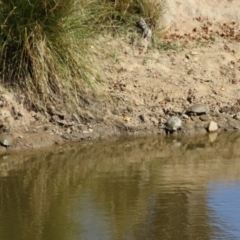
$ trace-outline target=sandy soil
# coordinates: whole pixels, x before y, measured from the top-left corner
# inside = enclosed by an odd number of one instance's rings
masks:
[[[99,44],[105,44],[105,52],[95,47],[95,58],[100,57],[98,65],[101,70],[105,80],[96,93],[89,93],[83,100],[81,114],[74,113],[69,115],[60,107],[50,106],[47,115],[27,111],[24,106],[22,97],[7,92],[0,88],[0,129],[7,129],[10,125],[14,141],[10,149],[21,149],[26,148],[31,149],[59,144],[70,140],[79,141],[86,139],[103,138],[109,136],[121,134],[166,134],[165,123],[170,116],[179,116],[186,105],[197,103],[204,103],[209,110],[209,115],[195,116],[183,115],[183,128],[173,134],[180,134],[207,133],[209,123],[214,120],[218,125],[218,131],[233,130],[240,130],[240,96],[239,92],[240,68],[240,15],[238,11],[240,4],[238,0],[221,1],[217,0],[208,1],[184,0],[169,0],[164,18],[166,28],[164,38],[153,44],[141,38],[140,34],[129,33],[127,38],[120,38],[109,41],[107,37],[99,40]],[[3,146],[0,151],[6,151]]]

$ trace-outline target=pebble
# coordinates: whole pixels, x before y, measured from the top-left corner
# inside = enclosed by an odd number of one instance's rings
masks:
[[[237,113],[234,118],[237,120],[240,120],[240,114],[238,113]]]
[[[209,123],[208,130],[209,132],[213,132],[218,130],[218,126],[216,122],[212,121]]]
[[[159,120],[157,118],[153,117],[151,117],[150,120],[153,124],[153,125],[158,126],[159,122]]]
[[[143,114],[142,114],[140,115],[139,116],[140,120],[143,122],[145,122],[145,118]]]
[[[193,55],[198,55],[198,52],[194,52],[194,51],[189,54]]]
[[[234,129],[240,129],[240,121],[233,119],[229,119],[231,118],[227,119],[228,120],[228,124]]]
[[[185,128],[188,129],[194,129],[194,125],[195,126],[194,122],[189,119],[190,120],[186,120],[185,123]]]
[[[71,129],[69,128],[67,128],[66,133],[70,134],[71,133]]]
[[[199,117],[197,116],[192,116],[190,117],[192,121],[196,122],[200,122]]]
[[[205,122],[210,120],[209,116],[203,115],[199,117],[201,121],[204,121]]]
[[[188,115],[184,114],[182,116],[183,119],[190,119]]]

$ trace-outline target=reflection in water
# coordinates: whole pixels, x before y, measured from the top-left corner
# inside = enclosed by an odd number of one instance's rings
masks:
[[[211,209],[211,213],[210,217],[212,218],[212,225],[216,230],[214,233],[214,238],[221,239],[240,239],[240,200],[239,202],[240,196],[240,181],[233,181],[235,182],[222,183],[224,182],[216,183],[216,182],[209,184],[210,193],[208,197],[208,205]],[[218,200],[221,199],[221,201]]]
[[[225,239],[239,239],[240,228],[230,220],[229,210],[236,213],[235,220],[239,222],[239,205],[234,205],[233,199],[237,197],[234,193],[239,190],[240,170],[240,151],[239,147],[240,135],[236,133],[228,135],[220,135],[215,139],[204,136],[192,139],[188,138],[178,139],[171,137],[165,139],[157,136],[147,137],[113,139],[101,142],[86,142],[79,144],[73,144],[52,149],[48,152],[39,151],[20,155],[11,154],[7,159],[0,160],[0,239],[37,240],[113,239],[216,239],[218,232],[223,232]],[[237,186],[236,190],[230,191],[229,185],[215,185],[215,182],[230,182]],[[231,191],[232,197],[226,198]]]

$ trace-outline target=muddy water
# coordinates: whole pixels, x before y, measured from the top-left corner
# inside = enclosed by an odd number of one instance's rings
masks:
[[[147,137],[112,139],[108,141],[78,143],[43,151],[13,154],[6,156],[1,156],[0,165],[0,240],[58,240],[133,239],[175,239],[179,240],[194,239],[240,239],[240,134],[236,133],[188,138],[175,138]]]

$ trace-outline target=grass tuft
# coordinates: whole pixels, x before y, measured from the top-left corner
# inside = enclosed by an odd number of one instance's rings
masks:
[[[98,81],[98,77],[91,59],[91,47],[98,34],[102,34],[104,31],[115,33],[127,28],[135,26],[136,22],[140,17],[144,18],[151,28],[158,28],[160,19],[163,11],[163,4],[157,0],[44,0],[0,0],[0,76],[4,85],[24,93],[29,106],[39,110],[43,110],[49,102],[54,103],[78,105],[82,93],[87,86],[94,87]]]

